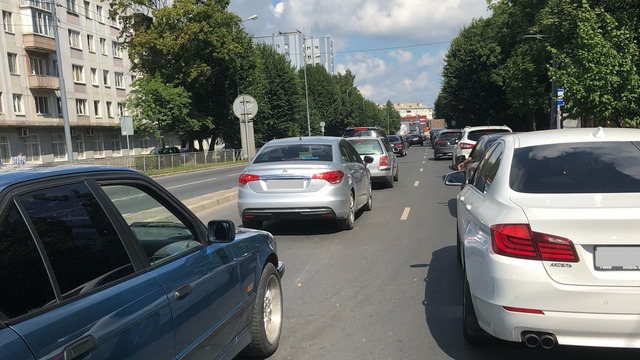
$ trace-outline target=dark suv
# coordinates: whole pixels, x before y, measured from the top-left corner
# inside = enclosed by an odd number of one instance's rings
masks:
[[[57,166],[56,167],[22,168],[0,173],[0,325],[0,352],[2,359],[176,359],[187,354],[195,358],[232,358],[242,350],[253,356],[269,357],[279,344],[282,316],[282,295],[280,279],[285,266],[279,261],[273,236],[266,231],[237,231],[233,221],[211,220],[206,227],[187,207],[154,181],[134,170],[109,167]]]
[[[378,127],[349,127],[343,132],[342,137],[365,137],[363,136],[372,137],[386,137],[386,132],[382,128]]]

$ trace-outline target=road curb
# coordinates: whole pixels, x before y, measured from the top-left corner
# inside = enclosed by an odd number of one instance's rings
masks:
[[[219,191],[214,193],[193,198],[183,201],[184,204],[192,211],[196,213],[208,210],[214,207],[238,200],[237,199],[238,188],[232,188],[227,190]]]

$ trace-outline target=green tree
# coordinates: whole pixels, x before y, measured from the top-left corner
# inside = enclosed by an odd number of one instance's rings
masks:
[[[152,135],[164,145],[164,135],[170,132],[185,133],[198,127],[199,123],[189,116],[190,100],[190,95],[184,88],[165,84],[158,76],[144,76],[137,79],[133,84],[133,88],[128,95],[124,103],[132,115],[136,132]]]
[[[320,122],[325,122],[325,135],[337,135],[327,132],[327,129],[333,129],[332,123],[339,123],[340,113],[340,87],[334,82],[332,77],[320,63],[314,65],[307,65],[306,70],[309,110],[310,117],[308,122],[304,123],[302,134],[308,135],[310,122],[311,135],[321,135]],[[302,83],[302,91],[305,92],[304,85],[304,69],[300,69],[298,73]]]

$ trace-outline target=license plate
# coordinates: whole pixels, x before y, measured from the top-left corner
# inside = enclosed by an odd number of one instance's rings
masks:
[[[636,246],[595,246],[594,265],[596,270],[640,270],[640,247]]]
[[[304,189],[304,180],[300,179],[283,179],[281,180],[269,180],[266,182],[268,190],[275,190],[300,189]]]

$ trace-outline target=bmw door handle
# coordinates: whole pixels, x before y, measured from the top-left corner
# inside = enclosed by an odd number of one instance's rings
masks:
[[[192,289],[191,285],[189,284],[185,284],[181,286],[174,290],[174,296],[177,300],[181,300],[183,299],[191,293]]]
[[[68,347],[64,351],[64,359],[68,360],[75,359],[80,357],[97,346],[97,342],[95,338],[91,335],[86,337],[79,340]]]

